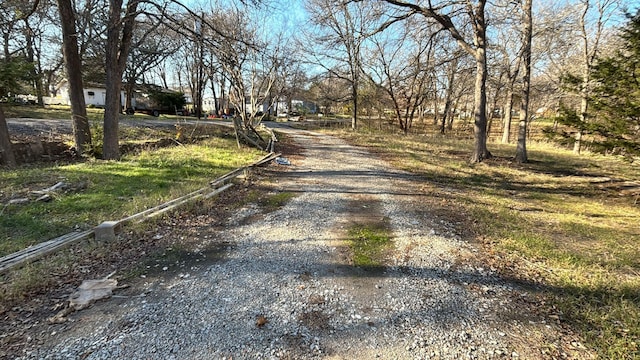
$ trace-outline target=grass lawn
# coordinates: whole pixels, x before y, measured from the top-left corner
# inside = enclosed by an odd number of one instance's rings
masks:
[[[192,126],[184,124],[171,129],[158,130],[133,128],[121,128],[121,143],[133,144],[141,141],[160,138],[176,138],[180,132],[187,137],[191,135],[202,137],[199,141],[182,141],[179,145],[152,150],[148,149],[125,154],[120,162],[91,160],[73,163],[45,163],[24,165],[15,169],[0,172],[0,228],[0,257],[77,229],[89,229],[106,220],[118,220],[205,186],[212,180],[229,171],[251,163],[264,155],[261,151],[246,148],[238,149],[234,137],[228,136],[228,130],[204,125]],[[9,199],[22,198],[34,198],[32,192],[50,187],[60,181],[70,185],[68,190],[55,193],[51,201],[41,202],[32,201],[27,204],[9,204]],[[26,107],[30,112],[19,114],[34,117],[31,111],[38,108]],[[16,110],[10,107],[8,112]]]
[[[477,241],[505,268],[516,268],[515,275],[541,289],[558,311],[562,320],[582,335],[587,344],[603,358],[627,359],[640,358],[640,203],[637,196],[624,191],[630,184],[640,190],[640,171],[637,163],[629,163],[617,158],[590,154],[577,155],[544,143],[528,143],[530,163],[514,164],[515,146],[490,143],[489,148],[495,157],[482,163],[472,164],[468,162],[472,149],[472,141],[432,135],[412,135],[406,136],[346,131],[332,132],[383,156],[397,167],[424,176],[425,210],[441,216],[456,217],[472,234],[472,241]]]

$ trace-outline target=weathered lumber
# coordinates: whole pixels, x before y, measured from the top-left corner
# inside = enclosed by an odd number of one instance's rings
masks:
[[[36,260],[41,257],[89,237],[93,234],[93,229],[80,232],[76,232],[63,235],[59,237],[30,247],[4,257],[0,258],[0,273],[3,273],[16,266],[23,265]]]
[[[162,204],[116,221],[106,221],[101,224],[108,224],[109,230],[113,231],[115,236],[115,229],[121,225],[134,221],[141,222],[147,219],[164,213],[174,209],[179,206],[192,201],[201,197],[207,199],[220,193],[234,185],[228,182],[253,167],[262,165],[280,156],[280,154],[270,153],[252,164],[244,167],[239,168],[224,175],[211,182],[208,186]],[[66,234],[61,236],[35,245],[0,258],[0,274],[5,272],[12,268],[23,265],[36,260],[59,249],[96,234],[96,227],[94,229]]]

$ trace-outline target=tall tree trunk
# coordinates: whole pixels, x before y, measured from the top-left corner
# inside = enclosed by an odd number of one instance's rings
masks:
[[[355,130],[357,129],[357,125],[358,103],[358,83],[355,79],[352,85],[352,97],[353,109],[351,123],[351,127],[354,131]]]
[[[509,86],[509,88],[507,91],[506,101],[503,112],[503,131],[502,138],[501,142],[504,144],[508,144],[510,141],[511,124],[512,120],[513,100],[514,96],[513,91],[513,86]]]
[[[523,86],[520,113],[518,136],[516,151],[516,162],[520,163],[524,163],[528,161],[528,156],[526,147],[527,127],[529,115],[530,82],[531,64],[531,52],[532,30],[532,0],[525,0],[523,4],[524,13],[523,26],[524,40],[522,56],[523,56]]]
[[[471,158],[471,162],[480,162],[492,156],[487,147],[487,126],[486,103],[486,83],[487,75],[486,52],[486,43],[482,40],[476,51],[476,76],[474,96],[474,151]]]
[[[131,44],[135,25],[135,16],[139,0],[130,0],[123,17],[121,17],[122,11],[123,0],[110,0],[109,19],[107,31],[107,39],[105,57],[106,80],[105,84],[106,88],[104,123],[103,158],[110,160],[116,160],[120,158],[118,128],[119,130],[119,116],[121,112],[121,100],[122,78]]]
[[[104,118],[104,126],[103,159],[116,160],[120,158],[119,147],[119,138],[118,134],[119,126],[120,102],[120,91],[122,83],[122,77],[118,70],[118,54],[120,45],[121,17],[122,0],[110,0],[109,19],[107,33],[107,39],[105,57],[106,83],[106,94]]]
[[[433,115],[433,125],[437,125],[438,121],[439,109],[438,93],[437,89],[437,85],[434,85],[434,89],[433,108],[434,106]]]
[[[220,99],[219,108],[220,114],[217,115],[222,115],[226,114],[226,110],[227,108],[226,102],[227,94],[225,90],[226,82],[223,76],[221,76],[220,83]]]
[[[82,72],[81,59],[78,50],[77,36],[74,11],[70,0],[57,0],[61,22],[63,41],[63,51],[65,66],[69,88],[69,98],[71,105],[73,131],[76,150],[79,156],[85,153],[91,148],[91,135],[89,122],[87,117],[86,106],[83,90]]]
[[[448,84],[445,95],[445,99],[444,112],[441,119],[440,130],[441,134],[445,134],[446,123],[448,118],[452,103],[453,91],[455,79],[455,75],[457,71],[458,65],[457,67],[458,60],[456,57],[449,65]]]
[[[583,91],[581,95],[580,116],[580,122],[581,126],[577,131],[575,135],[573,152],[580,155],[582,143],[583,131],[582,126],[587,124],[588,118],[588,101],[586,91]],[[587,86],[585,83],[583,86]]]
[[[13,152],[12,145],[9,135],[8,128],[6,120],[2,106],[0,106],[0,163],[5,166],[10,168],[15,167],[16,163],[15,156]]]
[[[219,114],[219,106],[218,102],[216,89],[215,84],[215,78],[212,76],[210,76],[209,80],[211,84],[211,89],[213,97],[214,113],[217,117]]]
[[[125,102],[124,107],[125,111],[129,111],[129,109],[133,109],[133,99],[135,88],[135,79],[131,78],[129,78],[126,83],[124,87],[125,89]]]
[[[7,32],[3,34],[3,46],[4,60],[8,62],[11,56],[9,42],[10,44],[10,34],[11,33]]]
[[[42,106],[43,104],[42,74],[41,70],[40,59],[36,60],[35,53],[35,46],[33,36],[33,30],[29,23],[29,17],[25,17],[23,20],[25,28],[25,43],[27,54],[27,61],[32,64],[31,75],[31,80],[35,90],[38,105]]]
[[[445,134],[447,119],[449,118],[449,114],[451,106],[451,99],[447,98],[445,101],[444,109],[443,114],[440,121],[439,130],[441,134]]]
[[[205,79],[204,74],[204,66],[203,62],[204,52],[204,45],[202,33],[200,32],[197,36],[197,42],[199,50],[198,58],[197,63],[197,93],[195,107],[196,105],[196,116],[199,120],[202,116],[202,109],[203,101],[204,83]],[[200,15],[204,18],[204,14]]]

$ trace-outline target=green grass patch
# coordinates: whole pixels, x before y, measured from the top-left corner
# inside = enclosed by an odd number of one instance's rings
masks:
[[[347,233],[349,247],[352,253],[352,257],[353,265],[360,267],[373,267],[384,266],[386,255],[391,246],[391,235],[388,229],[379,226],[363,225],[357,225],[350,228]]]
[[[296,195],[290,192],[279,192],[274,194],[268,194],[260,200],[260,205],[266,207],[269,211],[273,211],[278,209],[284,206],[291,199]]]
[[[363,132],[331,130],[336,134],[355,144],[367,147],[385,158],[399,168],[421,175],[424,179],[425,196],[421,198],[430,211],[463,224],[471,239],[480,239],[498,258],[515,259],[514,263],[524,264],[520,270],[523,281],[541,281],[546,294],[554,306],[563,312],[562,320],[581,335],[587,346],[603,358],[630,359],[640,358],[640,206],[634,196],[623,191],[625,183],[639,183],[640,171],[637,165],[616,157],[585,153],[579,155],[543,142],[529,142],[528,147],[530,163],[518,164],[513,161],[516,146],[491,143],[487,146],[495,157],[479,164],[469,164],[473,144],[470,138],[434,135],[430,133],[401,136],[369,131]]]
[[[0,257],[76,229],[88,229],[106,220],[117,220],[144,210],[203,187],[212,180],[238,167],[246,165],[256,160],[262,155],[259,151],[250,149],[238,149],[233,139],[213,137],[198,143],[159,149],[154,151],[144,150],[134,155],[125,155],[121,161],[88,161],[83,163],[28,166],[0,173],[0,196],[5,204],[12,198],[26,197],[33,198],[31,191],[45,189],[61,181],[70,184],[70,190],[56,193],[50,202],[33,202],[23,205],[5,205],[0,220]]]
[[[35,105],[12,105],[3,107],[6,118],[15,118],[52,119],[71,119],[71,113],[70,106],[64,105],[49,105],[42,107]],[[168,115],[163,114],[159,117],[155,117],[141,113],[137,113],[132,115],[121,114],[119,119],[137,120],[163,120],[168,119],[176,121],[185,118],[184,116]],[[87,115],[90,122],[101,122],[104,117],[104,108],[87,107]]]
[[[44,107],[33,105],[15,105],[13,106],[7,106],[3,108],[7,118],[23,118],[46,119],[71,119],[70,106],[55,105]],[[95,120],[102,119],[104,115],[104,110],[96,108],[87,108],[87,113],[89,120]]]
[[[274,211],[286,205],[287,202],[295,196],[295,194],[290,192],[265,192],[264,189],[252,189],[247,192],[241,203],[237,203],[238,206],[243,206],[251,203],[256,204],[260,206],[269,212]]]

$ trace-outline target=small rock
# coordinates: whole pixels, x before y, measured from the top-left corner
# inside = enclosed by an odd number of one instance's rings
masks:
[[[268,321],[266,317],[262,315],[259,315],[256,319],[256,326],[260,328],[261,327],[262,327],[268,323]]]

